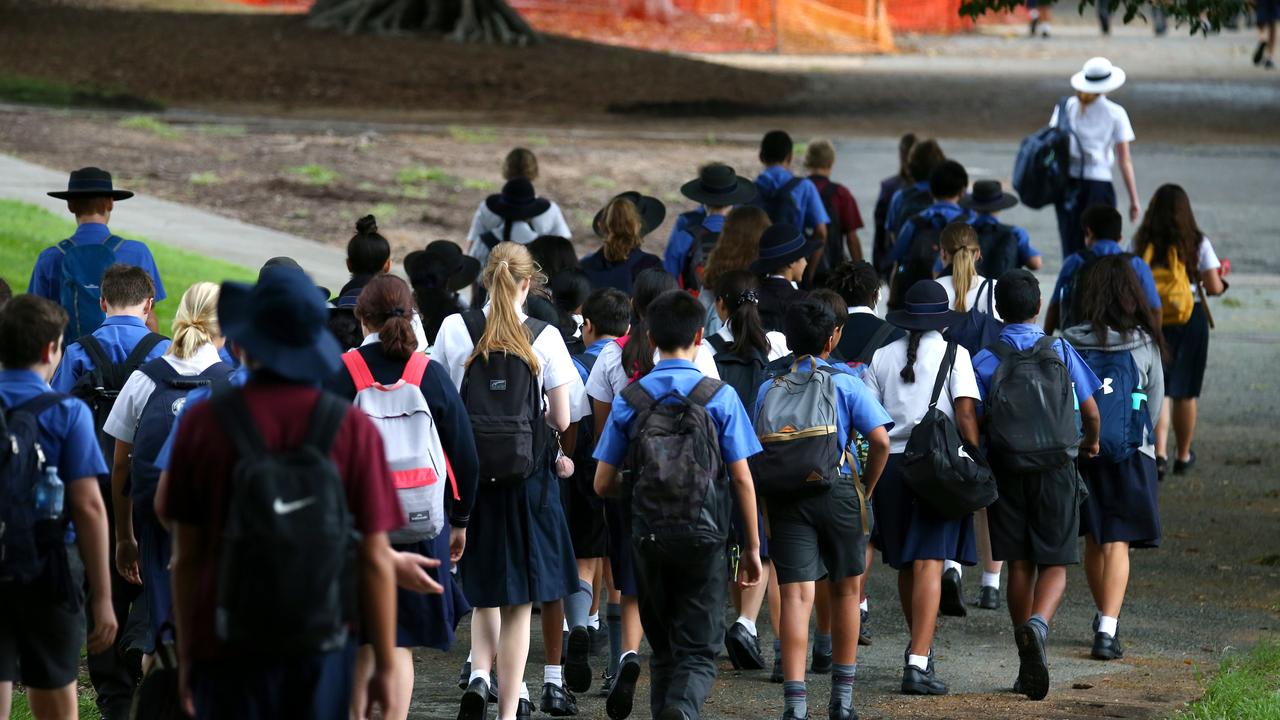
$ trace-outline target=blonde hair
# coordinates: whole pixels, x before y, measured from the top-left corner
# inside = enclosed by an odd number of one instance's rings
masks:
[[[947,225],[943,230],[940,237],[940,247],[951,257],[952,278],[955,294],[954,311],[966,312],[966,297],[977,274],[977,263],[981,257],[981,252],[977,234],[973,227],[961,221],[956,221]]]
[[[520,358],[530,367],[535,376],[540,376],[540,366],[532,344],[535,339],[520,319],[516,305],[522,281],[529,280],[532,287],[546,282],[526,246],[511,242],[501,242],[490,253],[481,279],[491,295],[490,310],[484,332],[467,361],[468,365],[478,357],[483,357],[487,363],[489,352],[500,352]]]
[[[834,166],[835,158],[835,151],[831,141],[824,139],[815,139],[808,144],[804,162],[804,166],[810,170],[825,169],[830,169]]]
[[[611,262],[624,262],[633,250],[643,243],[641,220],[637,206],[630,200],[623,198],[614,198],[605,209],[603,223],[606,236],[603,245],[604,258]]]
[[[217,306],[219,294],[219,285],[209,282],[200,282],[189,287],[183,295],[173,321],[172,330],[173,339],[168,354],[179,359],[190,359],[202,345],[213,343],[221,334],[217,316]]]

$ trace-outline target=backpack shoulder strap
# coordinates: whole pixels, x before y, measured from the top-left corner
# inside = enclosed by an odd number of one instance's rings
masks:
[[[1015,350],[1012,346],[1000,339],[996,339],[987,349],[991,351],[998,359],[1002,363],[1014,354]]]
[[[327,456],[331,450],[339,430],[344,420],[349,406],[337,396],[322,390],[319,394],[316,404],[312,412],[311,421],[303,443],[320,451]]]
[[[349,350],[341,355],[342,362],[350,374],[357,393],[372,387],[375,383],[367,363],[357,349]]]
[[[994,318],[994,287],[989,288],[992,284],[992,280],[988,279],[984,279],[983,283],[980,285],[977,298],[980,300],[984,291],[987,291],[987,314]]]
[[[238,457],[243,459],[250,456],[266,454],[267,450],[253,420],[248,404],[244,399],[242,390],[229,387],[215,390],[210,401],[215,415],[236,449]]]
[[[69,251],[77,246],[75,242],[72,239],[68,238],[59,242],[54,246],[65,256]]]
[[[706,336],[706,342],[718,353],[722,353],[727,351],[729,347],[729,341],[725,340],[724,337],[717,333]]]
[[[623,398],[638,414],[657,405],[657,400],[638,382],[632,382],[623,389],[621,393]]]
[[[939,400],[942,389],[953,368],[957,352],[957,344],[953,341],[948,343],[947,349],[939,369],[932,392],[929,408],[931,409],[935,408]]]
[[[838,192],[841,186],[832,180],[828,181],[819,192],[821,200],[827,205],[833,205]]]
[[[401,379],[409,384],[420,387],[427,367],[429,362],[427,356],[421,353],[415,352],[411,354],[402,374]]]
[[[118,252],[124,241],[124,239],[113,234],[104,242],[105,246],[114,253]]]
[[[487,319],[481,309],[473,309],[462,313],[462,318],[465,326],[474,345],[478,345],[486,327]]]
[[[162,358],[157,358],[139,367],[139,371],[143,373],[154,382],[158,385],[163,382],[166,382],[180,376],[176,369]]]
[[[11,414],[19,412],[23,412],[37,417],[47,410],[56,405],[69,398],[66,394],[55,392],[47,392],[36,396],[25,402],[9,409],[6,414]]]
[[[166,339],[163,335],[152,332],[142,338],[125,359],[123,366],[125,376],[137,369],[145,362],[147,357],[158,344]]]
[[[525,319],[523,324],[531,333],[531,342],[535,341],[539,336],[550,324],[539,319],[530,316]]]
[[[885,321],[872,335],[860,351],[854,361],[864,364],[870,364],[876,351],[880,348],[893,331],[894,327]]]
[[[113,380],[113,365],[100,342],[91,334],[86,334],[77,340],[88,357],[93,363],[96,371],[103,377],[104,381]]]
[[[779,193],[789,193],[793,190],[803,181],[808,179],[800,176],[793,176],[792,179],[779,188]]]
[[[719,391],[724,384],[722,381],[707,377],[703,377],[692,390],[688,396],[689,401],[705,408]]]
[[[481,235],[479,239],[490,251],[500,243],[500,239],[491,231],[487,231]]]

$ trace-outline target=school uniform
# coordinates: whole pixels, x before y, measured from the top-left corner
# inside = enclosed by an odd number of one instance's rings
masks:
[[[1088,496],[1080,507],[1080,535],[1090,537],[1095,543],[1126,542],[1133,548],[1154,548],[1160,545],[1162,534],[1158,502],[1158,484],[1153,428],[1144,428],[1142,444],[1125,461],[1113,462],[1101,457],[1079,460],[1079,469],[1088,490]],[[1088,324],[1066,329],[1065,337],[1078,352],[1097,351],[1131,354],[1137,372],[1140,390],[1146,397],[1146,407],[1153,426],[1160,414],[1165,390],[1160,350],[1147,334],[1141,332],[1120,334],[1108,329],[1100,338]],[[1098,395],[1113,391],[1106,378]]]
[[[596,495],[593,488],[595,464],[593,460],[588,463],[595,439],[593,417],[589,415],[580,422],[574,458],[575,470],[571,478],[561,478],[561,496],[576,558],[581,559],[606,557],[609,553],[609,536],[605,513],[605,500]],[[598,359],[602,349],[613,342],[611,338],[597,340],[572,359],[584,387],[589,377],[589,372],[579,359],[584,355]],[[589,432],[582,429],[584,423],[592,423]]]
[[[695,223],[677,224],[670,235],[663,259],[663,268],[674,277],[680,278],[684,271],[687,257],[693,250],[694,238],[691,232],[691,228],[700,227],[713,234],[721,234],[726,219],[726,215],[704,215]],[[685,218],[687,214],[678,215],[678,218]]]
[[[957,520],[941,520],[914,497],[902,475],[902,460],[911,432],[927,412],[935,379],[947,349],[947,342],[938,331],[927,331],[920,337],[915,367],[915,383],[905,383],[899,375],[906,362],[909,338],[904,338],[879,349],[862,379],[888,413],[894,425],[889,431],[890,455],[872,501],[876,524],[872,544],[882,552],[884,562],[897,570],[909,568],[914,560],[953,560],[969,566],[976,563],[976,546],[971,513]],[[980,398],[967,350],[958,346],[954,366],[939,398],[937,409],[954,419],[953,401],[957,398]]]
[[[1135,141],[1135,135],[1129,117],[1123,107],[1104,96],[1099,96],[1090,104],[1082,107],[1079,98],[1074,95],[1067,99],[1065,106],[1072,130],[1070,142],[1070,176],[1074,185],[1066,200],[1055,203],[1063,257],[1083,249],[1085,232],[1080,219],[1084,211],[1095,204],[1116,208],[1116,194],[1112,179],[1112,167],[1115,161],[1115,144]],[[1050,126],[1056,125],[1059,113],[1056,106],[1050,120]]]
[[[560,207],[554,202],[548,200],[549,206],[547,210],[533,217],[511,221],[510,242],[527,245],[541,235],[551,235],[570,239],[572,235]],[[483,268],[491,249],[480,239],[486,233],[492,233],[499,241],[503,240],[506,226],[509,222],[492,209],[486,202],[482,202],[475,213],[467,235],[469,244],[468,255],[477,259]]]
[[[545,452],[539,470],[523,482],[506,485],[484,484],[479,489],[469,525],[467,550],[458,566],[466,596],[473,607],[490,608],[559,600],[578,590],[578,580],[571,539],[560,496],[560,483],[553,471],[555,452]],[[589,408],[578,372],[556,327],[546,326],[532,343],[539,363],[539,383],[544,392],[566,385],[570,386],[571,421],[575,422],[588,414]],[[456,388],[460,388],[466,373],[466,362],[475,348],[461,314],[444,319],[433,350],[433,358],[447,368]]]
[[[132,316],[110,316],[91,334],[99,343],[110,361],[114,363],[123,363],[138,343],[151,332],[140,317]],[[80,378],[96,369],[93,361],[78,341],[66,346],[63,359],[49,384],[58,392],[69,393]],[[163,355],[169,348],[170,340],[164,338],[143,359],[143,364]]]
[[[952,202],[937,201],[917,215],[905,221],[897,232],[895,241],[890,251],[890,257],[894,262],[899,262],[909,254],[919,223],[928,223],[938,228],[944,227],[948,224],[957,220],[972,224],[974,215],[971,211],[967,210]]]
[[[889,235],[895,235],[908,218],[903,216],[906,198],[905,196],[908,190],[918,193],[929,193],[930,187],[927,179],[909,185],[903,184],[896,188],[889,202],[884,228]]]
[[[427,647],[447,651],[452,645],[457,622],[471,608],[457,605],[453,588],[455,578],[451,570],[449,539],[451,528],[467,528],[477,492],[478,476],[477,453],[469,417],[448,373],[439,362],[428,362],[419,387],[430,410],[456,486],[457,498],[447,488],[445,492],[446,519],[437,538],[412,543],[392,544],[395,550],[420,555],[440,561],[440,567],[425,571],[443,587],[441,594],[424,594],[397,587],[396,643],[399,648]],[[357,350],[367,365],[374,381],[388,387],[400,381],[407,361],[388,357],[376,333],[368,336]],[[328,390],[348,400],[355,400],[356,388],[351,375],[344,369],[326,384]]]
[[[357,303],[360,295],[367,284],[382,273],[352,275],[351,279],[340,289],[338,295],[333,302],[334,311],[354,312]],[[424,351],[430,346],[420,314],[415,308],[410,320],[419,353]],[[224,346],[224,362],[238,368],[238,362],[227,357]]]
[[[1086,260],[1081,251],[1065,257],[1056,282],[1051,302],[1060,303],[1069,298],[1066,297],[1073,276],[1084,267]],[[1159,311],[1162,307],[1162,302],[1158,293],[1150,267],[1141,257],[1133,255],[1130,260],[1148,303],[1153,310]],[[1098,239],[1087,249],[1097,256],[1104,257],[1125,252],[1116,240]],[[1059,318],[1068,308],[1060,307]]]
[[[890,204],[896,194],[905,183],[901,175],[896,174],[882,180],[873,213],[874,233],[872,248],[872,263],[882,278],[886,277],[890,268],[886,261],[886,254],[889,246],[887,225],[890,217]]]
[[[1032,258],[1041,256],[1041,252],[1030,244],[1029,236],[1026,230],[1018,226],[1008,225],[1017,239],[1017,262],[1019,267],[1027,267]],[[970,223],[976,230],[985,226],[1001,224],[997,217],[989,213],[977,212]]]
[[[27,292],[50,300],[56,303],[60,302],[63,252],[56,247],[48,247],[40,253],[32,270]],[[150,275],[155,287],[155,298],[157,302],[165,300],[167,295],[154,259],[148,247],[140,242],[125,239],[116,251],[116,262],[141,268]],[[107,225],[100,223],[84,223],[79,225],[69,239],[77,245],[105,244],[112,235]]]
[[[801,230],[810,231],[818,225],[824,225],[831,222],[817,189],[809,178],[801,178],[791,190],[791,195],[799,214],[798,226]],[[757,177],[755,183],[761,196],[770,195],[792,181],[795,177],[789,170],[779,164],[765,168]]]
[[[792,304],[808,296],[808,292],[799,288],[798,284],[777,275],[770,275],[763,278],[757,291],[759,299],[758,309],[764,330],[781,332],[784,330],[783,323],[787,308]]]
[[[1192,283],[1193,308],[1192,315],[1184,326],[1162,326],[1167,352],[1165,356],[1165,392],[1167,396],[1180,399],[1199,397],[1202,390],[1210,338],[1208,315],[1199,295]],[[1222,265],[1208,238],[1203,236],[1199,246],[1196,267],[1197,279],[1201,272],[1218,270]]]
[[[996,477],[999,498],[988,510],[993,559],[1003,561],[1009,560],[1032,561],[1044,565],[1076,564],[1079,559],[1078,545],[1079,507],[1083,497],[1082,484],[1074,461],[1059,468],[1031,473],[1014,473],[1001,470],[999,455],[993,452],[990,458]],[[1054,343],[1055,350],[1064,363],[1072,382],[1077,410],[1102,384],[1069,343],[1060,340]],[[1045,334],[1038,325],[1027,323],[1013,323],[1004,328],[997,342],[1004,342],[1019,351],[1031,348]],[[987,397],[1000,359],[988,349],[983,349],[973,358],[973,367],[981,398]]]
[[[634,546],[634,559],[637,570],[641,621],[651,648],[651,706],[655,718],[663,708],[676,707],[695,720],[716,678],[716,659],[724,639],[724,604],[728,579],[723,544],[691,545],[683,542],[677,546],[647,540]],[[705,407],[719,430],[719,451],[726,466],[762,451],[743,406],[731,387],[720,388]],[[622,396],[613,399],[611,414],[594,453],[596,459],[622,469],[626,465],[631,426],[638,413]],[[661,360],[652,372],[637,381],[653,398],[662,398],[672,392],[687,395],[705,377],[693,363],[683,360]]]
[[[840,342],[833,353],[833,357],[838,357],[845,363],[850,363],[862,353],[866,345],[880,328],[888,323],[877,315],[873,308],[865,306],[850,307],[842,332]],[[894,326],[876,350],[906,336],[906,332]]]
[[[768,498],[763,502],[771,546],[771,556],[780,584],[814,581],[826,577],[834,582],[862,574],[865,570],[866,529],[871,523],[862,489],[854,479],[855,468],[846,458],[840,461],[840,475],[828,492],[794,498]],[[863,382],[849,373],[837,372],[831,375],[836,394],[837,436],[840,447],[850,447],[854,431],[866,436],[879,427],[893,428],[894,421]],[[761,385],[754,405],[753,416],[759,415],[766,393],[772,385],[772,380]],[[812,359],[812,364],[820,367],[834,367],[824,359]],[[808,369],[811,364],[801,361],[801,371]]]
[[[655,255],[634,247],[624,262],[617,263],[609,260],[605,257],[604,248],[580,259],[579,267],[587,274],[592,289],[615,288],[631,296],[636,277],[645,270],[656,268],[663,269],[663,261]]]
[[[41,690],[56,690],[75,680],[79,672],[80,650],[85,641],[82,579],[69,562],[67,547],[59,546],[46,558],[43,572],[37,579],[26,585],[6,587],[0,594],[0,682],[17,682]],[[73,398],[65,398],[42,412],[37,419],[40,430],[38,441],[47,463],[57,466],[59,477],[66,486],[64,520],[68,517],[73,483],[94,482],[107,471],[98,443],[91,413],[85,403]],[[53,390],[42,377],[27,369],[2,369],[0,373],[0,403],[6,408],[17,407]]]
[[[985,278],[976,274],[970,281],[970,286],[965,295],[965,312],[976,308],[984,314],[989,312],[995,319],[1002,320],[995,306],[995,295],[997,280]],[[944,274],[936,278],[936,282],[941,285],[946,293],[949,307],[955,309],[956,295],[954,279],[949,265]],[[982,288],[985,283],[988,289],[983,293]]]

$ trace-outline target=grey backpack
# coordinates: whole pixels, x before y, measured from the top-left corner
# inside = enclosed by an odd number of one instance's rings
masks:
[[[846,450],[838,443],[837,400],[833,369],[815,364],[808,370],[799,370],[799,363],[807,358],[814,364],[813,357],[806,356],[797,359],[787,373],[771,379],[753,423],[764,450],[749,460],[757,491],[764,496],[793,496],[826,492],[837,479]]]

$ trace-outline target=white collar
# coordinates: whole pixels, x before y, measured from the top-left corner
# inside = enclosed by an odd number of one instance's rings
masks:
[[[866,306],[858,306],[854,307],[850,307],[848,311],[848,315],[863,314],[867,314],[878,317],[877,314],[873,308]]]
[[[366,336],[361,343],[360,347],[380,342],[380,336],[378,332],[374,332]]]
[[[180,359],[173,355],[168,353],[167,358],[172,361],[171,365],[179,364],[186,367],[195,368],[206,368],[216,363],[221,362],[221,357],[217,348],[211,343],[205,343],[197,348],[191,357]]]
[[[776,274],[773,274],[768,277],[773,278],[781,279],[787,282],[795,289],[799,289],[797,282],[788,280],[784,277]]]

